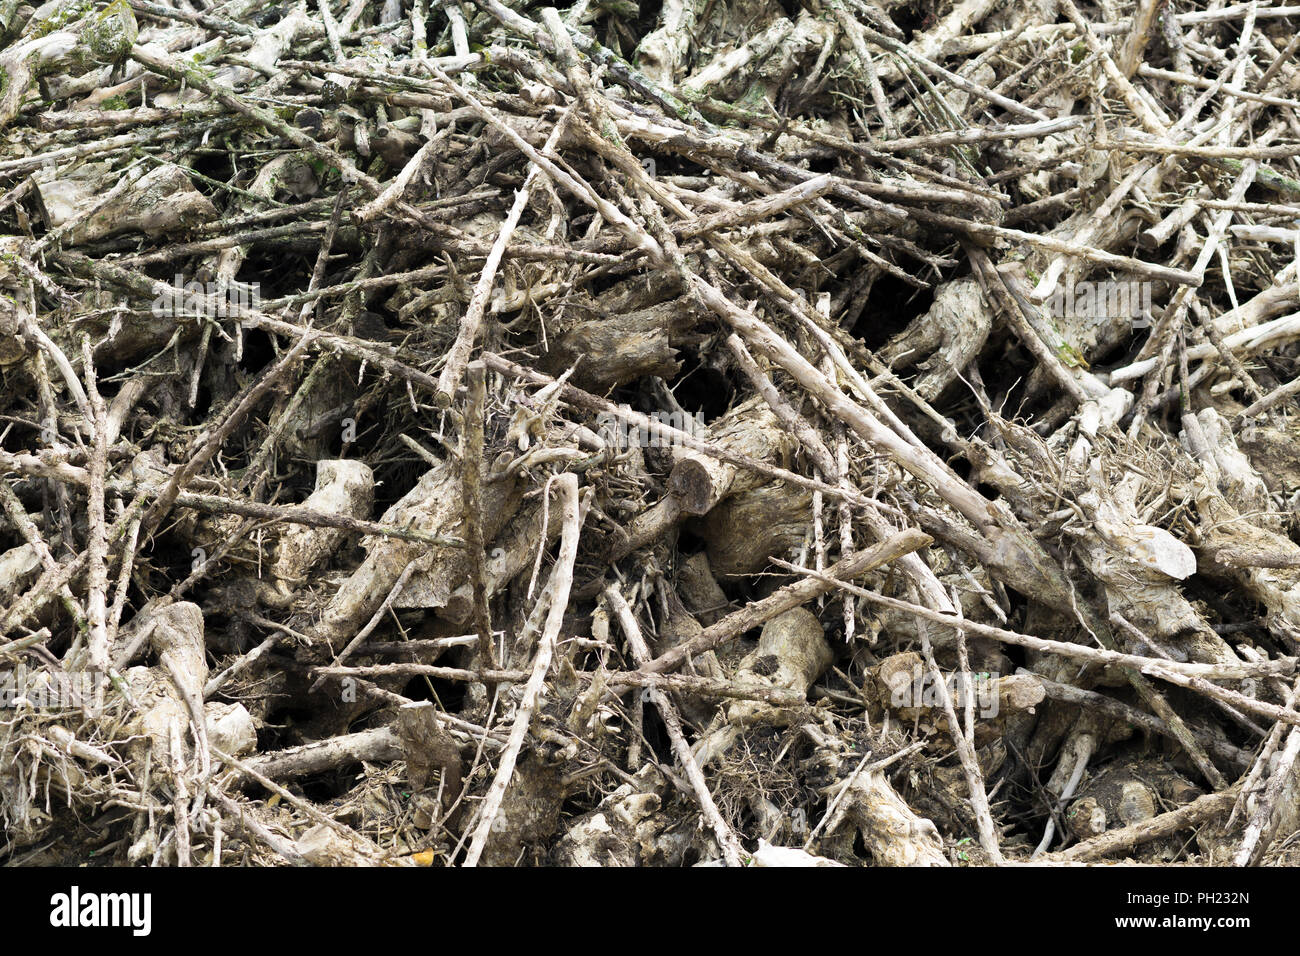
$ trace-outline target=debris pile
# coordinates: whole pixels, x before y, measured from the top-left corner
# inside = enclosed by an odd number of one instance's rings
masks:
[[[521,0],[54,1],[0,5],[0,852],[5,863],[388,865],[986,865],[1114,860],[1247,865],[1300,862],[1300,460],[1295,399],[1300,309],[1300,71],[1295,7],[1154,0],[662,0],[582,0],[563,10]]]

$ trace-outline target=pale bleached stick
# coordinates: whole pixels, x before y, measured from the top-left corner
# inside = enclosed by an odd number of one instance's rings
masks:
[[[88,420],[92,434],[87,505],[87,551],[88,559],[86,612],[89,629],[88,649],[90,667],[106,675],[110,668],[107,616],[107,560],[108,541],[105,512],[105,483],[107,467],[107,422],[106,406],[98,389],[89,336],[84,336],[82,342],[89,408],[93,417]],[[178,850],[184,850],[182,866],[187,864],[188,841],[182,846],[178,830]]]
[[[910,613],[924,619],[1002,642],[1103,666],[1114,665],[1135,668],[1143,673],[1194,689],[1211,688],[1238,706],[1300,727],[1300,714],[1209,684],[1208,679],[1235,680],[1264,675],[1293,673],[1297,658],[1281,658],[1256,664],[1209,664],[1173,661],[1139,656],[1036,637],[936,612],[916,604],[888,597],[821,573],[772,557],[771,562],[790,571],[845,589],[874,603]]]
[[[529,201],[540,167],[535,163],[530,166],[523,185],[516,194],[514,202],[485,261],[465,315],[461,321],[456,339],[447,353],[446,363],[438,380],[436,400],[443,408],[450,406],[479,333],[499,266],[511,238]],[[555,124],[542,150],[543,155],[552,155],[562,136],[572,113],[572,106]]]
[[[981,845],[995,866],[1004,863],[990,809],[982,771],[979,766],[975,751],[974,730],[974,695],[972,691],[965,639],[962,629],[958,629],[958,645],[965,706],[965,723],[959,722],[948,687],[935,660],[927,628],[918,621],[918,629],[925,658],[935,681],[935,686],[949,724],[949,730],[966,778],[971,808],[975,816]],[[958,619],[962,618],[960,602],[953,600]]]
[[[548,672],[569,599],[580,528],[577,475],[569,473],[558,477],[555,482],[561,501],[563,523],[559,551],[547,588],[549,607],[542,635],[539,640],[531,674],[518,707],[506,747],[501,756],[496,775],[483,802],[477,824],[463,866],[475,867],[483,852],[508,787],[535,708]]]
[[[684,769],[702,813],[713,830],[727,865],[734,867],[743,867],[742,848],[736,835],[722,816],[708,789],[703,773],[684,735],[680,719],[670,698],[658,687],[650,685],[648,691],[663,719],[670,738],[674,753]],[[604,591],[605,598],[622,626],[634,659],[639,667],[644,667],[651,660],[651,654],[630,607],[615,586],[610,586]]]

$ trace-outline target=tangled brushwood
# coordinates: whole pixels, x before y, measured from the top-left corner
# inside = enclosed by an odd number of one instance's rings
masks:
[[[1300,377],[1300,38],[1295,7],[1177,0],[581,0],[562,10],[529,0],[54,0],[37,8],[7,0],[0,10],[0,854],[5,864],[302,865],[984,865],[1112,861],[1246,865],[1300,863]]]

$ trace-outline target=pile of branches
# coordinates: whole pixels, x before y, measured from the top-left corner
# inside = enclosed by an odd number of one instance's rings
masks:
[[[523,1],[54,0],[39,7],[0,2],[0,814],[6,863],[517,865],[961,865],[1126,859],[1250,865],[1300,859],[1300,567],[1295,339],[1300,335],[1300,71],[1295,8],[1166,0],[663,0],[581,0],[563,11]]]

